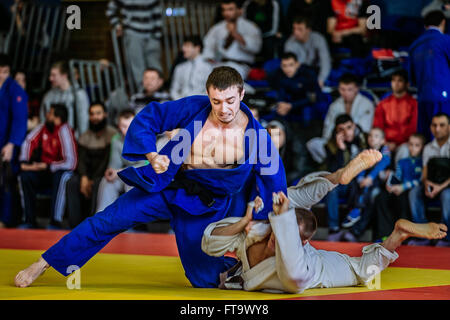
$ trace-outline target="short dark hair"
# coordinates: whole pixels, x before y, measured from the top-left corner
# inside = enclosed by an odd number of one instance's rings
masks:
[[[397,77],[401,77],[406,83],[409,81],[408,78],[408,72],[404,69],[400,69],[392,73],[391,78],[392,79],[397,76]]]
[[[354,122],[351,116],[345,113],[338,115],[335,120],[335,127],[336,127],[341,124],[351,121],[352,123]]]
[[[132,109],[128,109],[130,108],[126,109],[125,109],[120,112],[118,116],[119,119],[122,118],[128,119],[134,117],[135,115],[135,111]]]
[[[52,64],[51,69],[57,68],[60,72],[62,74],[69,75],[69,67],[67,62],[65,61],[57,61]]]
[[[0,67],[11,67],[11,60],[9,56],[5,54],[0,54]]]
[[[281,60],[284,60],[291,59],[291,58],[298,62],[298,60],[297,55],[292,52],[284,52],[281,57]]]
[[[430,11],[424,18],[424,23],[425,27],[435,26],[439,26],[445,18],[445,17],[444,13],[440,10],[432,10],[434,11]]]
[[[221,0],[220,2],[221,6],[223,4],[229,4],[234,3],[238,9],[242,8],[243,4],[243,1],[241,0]]]
[[[317,219],[313,212],[309,210],[302,208],[295,208],[295,212],[297,223],[299,226],[299,228],[302,224],[303,226],[302,234],[305,239],[301,239],[303,240],[307,240],[311,238],[313,236],[317,229],[318,223],[317,224]]]
[[[157,73],[159,78],[162,79],[164,79],[164,76],[161,70],[156,68],[155,68],[150,67],[145,69],[142,75],[143,75],[147,72],[155,72]]]
[[[307,28],[311,28],[312,25],[311,22],[310,18],[306,17],[307,16],[297,15],[299,16],[295,16],[292,23],[295,24],[305,24]]]
[[[414,133],[408,138],[417,138],[421,140],[422,144],[423,147],[426,143],[426,138],[423,134],[419,133]]]
[[[206,89],[208,93],[210,86],[221,91],[223,91],[233,86],[238,87],[238,90],[241,94],[244,87],[244,82],[241,76],[237,70],[231,67],[225,66],[220,66],[222,67],[217,67],[213,69],[209,76],[206,82]]]
[[[432,118],[433,119],[439,117],[444,117],[446,118],[448,123],[450,123],[450,117],[447,113],[441,112],[439,112],[435,114]]]
[[[203,42],[200,36],[196,35],[192,35],[185,38],[183,42],[186,43],[190,42],[195,47],[199,46],[201,52],[203,49]]]
[[[52,104],[51,103],[50,108],[54,110],[54,116],[60,118],[60,119],[62,123],[66,123],[68,118],[68,112],[67,108],[65,104],[60,104],[60,103],[58,104]]]
[[[345,73],[340,77],[339,82],[339,84],[349,84],[353,83],[358,86],[360,82],[358,77],[355,75],[351,73]]]
[[[104,103],[100,101],[96,100],[98,101],[94,101],[90,104],[89,109],[89,113],[92,107],[100,105],[106,114],[107,110],[107,109]]]

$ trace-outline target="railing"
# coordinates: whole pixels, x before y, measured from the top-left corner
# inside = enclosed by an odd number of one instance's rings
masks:
[[[45,5],[41,4],[37,1],[14,3],[10,28],[3,40],[0,51],[13,57],[11,66],[13,71],[22,70],[26,72],[31,78],[35,77],[37,81],[37,90],[44,90],[52,58],[66,51],[68,47],[70,34],[65,26],[66,14],[66,7],[63,5]]]
[[[185,37],[193,35],[198,35],[203,38],[203,37],[214,23],[218,1],[196,0],[161,0],[163,10],[162,21],[162,32],[163,36],[161,45],[163,54],[161,64],[162,71],[167,75],[170,71],[173,63],[180,51]],[[126,52],[124,52],[123,37],[117,37],[116,31],[112,29],[111,33],[116,64],[119,70],[119,76],[125,80],[127,91],[131,94],[135,93],[140,84],[134,83],[130,67],[128,62],[125,58]]]

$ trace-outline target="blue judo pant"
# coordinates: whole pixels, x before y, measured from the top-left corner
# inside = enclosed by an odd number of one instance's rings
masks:
[[[175,202],[177,191],[167,189],[153,193],[148,193],[137,188],[133,189],[124,194],[104,210],[85,220],[53,246],[46,251],[42,256],[54,269],[66,276],[73,270],[67,270],[71,266],[81,267],[107,244],[114,237],[138,224],[151,222],[162,219],[170,219],[171,226],[175,232],[176,240],[180,257],[186,276],[194,287],[211,288],[219,287],[219,274],[229,269],[236,263],[236,259],[229,257],[212,257],[205,254],[201,249],[201,241],[204,229],[211,223],[229,216],[243,216],[246,206],[245,193],[238,193],[232,196],[226,196],[227,205],[223,210],[197,215],[190,214],[182,209],[182,203]]]

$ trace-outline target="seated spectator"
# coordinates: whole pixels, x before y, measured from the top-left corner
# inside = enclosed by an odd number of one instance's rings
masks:
[[[106,207],[112,203],[118,198],[120,194],[129,191],[132,187],[127,185],[118,177],[117,172],[129,166],[138,166],[145,165],[147,161],[133,162],[126,160],[122,157],[122,152],[125,136],[132,121],[135,115],[136,114],[131,109],[127,110],[124,110],[119,114],[118,123],[119,132],[112,137],[111,146],[111,151],[108,166],[100,183],[98,192],[96,212],[103,211]]]
[[[89,122],[87,117],[89,106],[89,99],[87,93],[81,88],[76,88],[70,83],[69,76],[69,71],[67,63],[63,62],[57,62],[52,65],[49,78],[52,87],[44,96],[40,110],[40,122],[44,124],[46,115],[52,104],[63,104],[67,107],[68,113],[68,123],[75,131],[75,136],[78,137],[88,129]]]
[[[344,74],[339,81],[338,89],[340,96],[337,100],[332,103],[329,108],[323,124],[323,133],[321,138],[314,138],[307,142],[307,147],[313,158],[317,163],[322,163],[325,157],[324,145],[332,136],[335,120],[339,114],[345,113],[349,115],[357,125],[361,128],[363,132],[369,132],[372,127],[374,112],[374,105],[372,101],[360,93],[357,77],[351,74]]]
[[[277,105],[276,110],[277,114],[281,116],[285,116],[291,113],[301,114],[304,107],[314,105],[321,94],[320,88],[317,82],[317,77],[314,70],[302,64],[297,60],[297,57],[294,53],[288,52],[282,55],[280,67],[274,75],[269,78],[269,83],[272,89],[276,90]]]
[[[287,14],[283,28],[283,34],[290,34],[292,31],[292,24],[296,16],[299,15],[310,18],[311,26],[312,30],[316,31],[323,35],[327,34],[327,17],[323,12],[328,12],[329,8],[329,4],[330,0],[296,0],[290,2]]]
[[[363,150],[368,148],[367,138],[365,133],[361,129],[352,119],[350,115],[346,114],[340,114],[335,121],[335,128],[331,137],[325,147],[326,151],[325,170],[333,172],[344,166],[359,153]],[[325,199],[328,215],[328,226],[329,230],[328,241],[340,241],[343,234],[340,228],[339,217],[339,198],[346,197],[349,195],[350,185],[356,183],[355,179],[348,185],[341,185],[329,192]]]
[[[430,129],[435,138],[424,147],[423,156],[423,167],[422,184],[413,188],[409,194],[409,199],[412,215],[412,221],[420,223],[426,223],[427,219],[425,209],[425,203],[429,200],[440,198],[441,204],[443,222],[446,226],[450,226],[450,135],[450,118],[448,114],[442,113],[438,113],[433,116]],[[439,241],[435,246],[450,246],[450,237],[448,234],[447,237]],[[411,240],[409,244],[420,245],[426,245],[430,244],[430,240]]]
[[[401,70],[392,74],[391,81],[392,94],[380,101],[375,110],[373,126],[382,129],[386,136],[387,145],[390,151],[397,153],[396,159],[408,156],[408,148],[406,143],[411,135],[416,132],[418,111],[417,102],[408,92],[408,75],[405,70]]]
[[[163,102],[169,100],[169,94],[162,89],[164,82],[164,78],[162,73],[157,69],[149,68],[144,71],[142,80],[142,84],[143,90],[131,96],[130,101],[129,107],[137,114],[148,104],[153,101],[159,102]]]
[[[320,33],[311,30],[311,23],[309,19],[305,17],[299,16],[294,19],[292,26],[292,34],[286,42],[284,48],[284,52],[292,52],[296,54],[298,61],[314,68],[318,74],[318,83],[322,88],[331,71],[331,59],[326,39]]]
[[[182,47],[183,55],[186,61],[176,66],[172,80],[170,91],[170,96],[174,101],[184,97],[194,95],[206,95],[206,89],[205,84],[208,77],[212,70],[212,65],[204,59],[204,58],[201,54],[203,45],[202,44],[202,40],[197,36],[192,36],[185,39]]]
[[[17,175],[19,170],[18,157],[18,152],[27,132],[27,109],[28,95],[18,83],[10,76],[11,68],[11,62],[8,56],[4,54],[0,54],[0,228],[13,225],[13,206],[14,190],[16,189]]]
[[[376,196],[379,194],[383,179],[379,175],[390,165],[391,157],[389,149],[385,144],[385,139],[384,132],[378,128],[373,128],[370,132],[368,138],[368,144],[370,149],[374,149],[378,151],[382,154],[382,159],[373,167],[369,170],[362,171],[356,178],[356,183],[351,185],[350,189],[349,204],[350,211],[341,226],[345,228],[351,228],[348,233],[344,234],[343,240],[354,242],[364,233],[372,219],[373,215]]]
[[[376,217],[375,239],[384,241],[393,229],[396,221],[401,218],[406,219],[411,219],[408,198],[409,191],[414,187],[419,186],[422,173],[422,160],[421,155],[425,142],[425,136],[415,133],[410,136],[408,141],[409,157],[400,159],[396,165],[395,173],[391,174],[387,181],[385,188],[381,188],[379,195],[375,199],[375,205],[374,212]],[[357,238],[357,234],[351,230],[353,236]]]
[[[103,177],[108,165],[112,138],[118,131],[107,124],[107,113],[106,108],[101,102],[94,102],[89,108],[89,129],[81,135],[78,141],[78,148],[79,160],[77,170],[67,183],[68,220],[71,228],[76,227],[86,216],[94,213],[97,198],[96,194],[100,181]]]
[[[328,6],[328,10],[327,31],[330,35],[332,44],[337,48],[341,47],[351,49],[352,56],[361,57],[366,55],[366,47],[364,40],[367,31],[366,24],[367,19],[366,17],[367,5],[366,1],[342,0],[330,0]]]
[[[68,112],[66,106],[59,104],[53,104],[47,113],[45,124],[40,124],[28,134],[21,148],[21,153],[20,157],[21,165],[21,172],[19,176],[19,184],[25,223],[19,226],[23,228],[36,228],[36,222],[35,206],[37,193],[46,191],[50,188],[52,200],[50,228],[61,228],[65,210],[66,183],[73,173],[77,164],[77,156],[76,143],[72,128],[67,124]]]
[[[429,13],[433,11],[440,10],[445,14],[446,19],[450,19],[450,3],[446,0],[433,0],[433,1],[423,8],[421,13],[422,17],[424,17]]]
[[[241,75],[243,79],[246,79],[251,66],[255,61],[255,55],[260,52],[262,45],[262,37],[261,32],[256,24],[242,17],[242,10],[240,1],[234,0],[223,0],[221,3],[222,16],[224,20],[216,24],[209,30],[204,39],[204,49],[203,53],[204,57],[219,66],[229,66],[235,68]]]
[[[266,61],[274,58],[276,52],[278,41],[277,41],[280,37],[279,31],[280,15],[280,8],[278,2],[274,0],[247,0],[243,5],[244,17],[257,25],[262,34],[262,49],[259,55],[262,61]]]

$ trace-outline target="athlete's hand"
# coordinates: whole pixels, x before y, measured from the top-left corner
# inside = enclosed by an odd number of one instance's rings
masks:
[[[160,155],[155,152],[153,152],[149,154],[148,153],[147,157],[155,172],[159,174],[164,172],[167,171],[170,162],[169,158],[165,155]]]
[[[289,200],[284,193],[284,192],[281,191],[277,193],[273,193],[273,211],[275,215],[279,215],[285,212],[289,209]]]
[[[12,158],[14,147],[15,146],[11,143],[7,143],[1,150],[1,154],[2,160],[6,162],[10,162]]]

